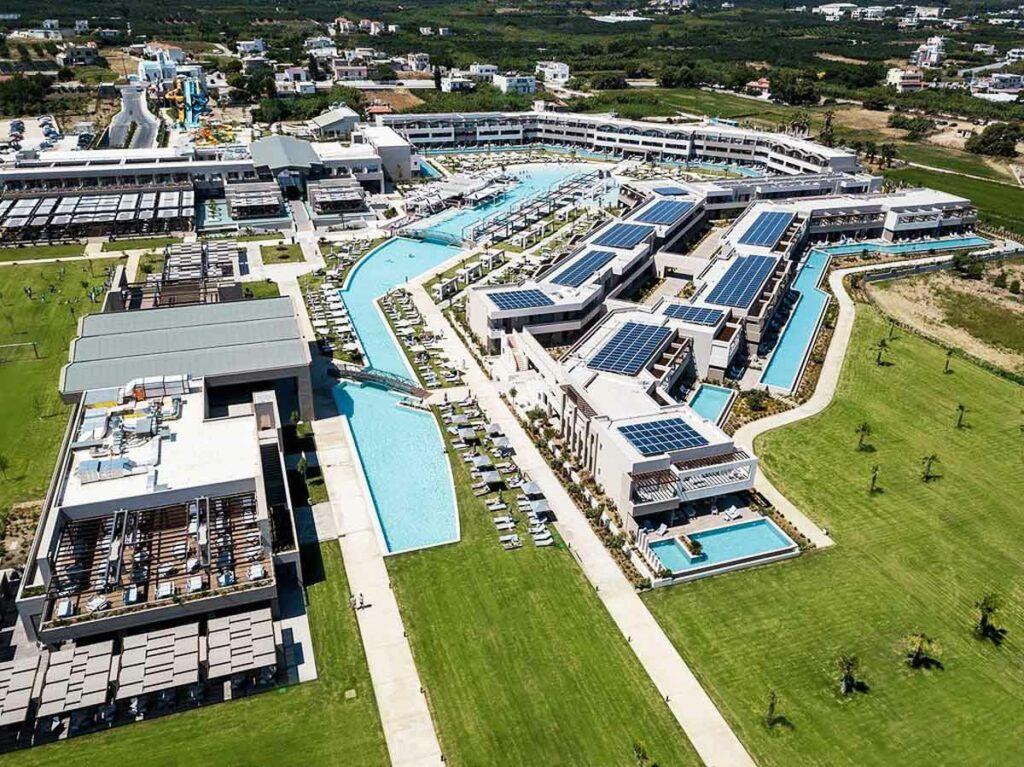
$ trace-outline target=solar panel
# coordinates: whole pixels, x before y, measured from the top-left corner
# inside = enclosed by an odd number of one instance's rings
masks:
[[[753,223],[740,238],[739,243],[743,244],[773,248],[786,228],[794,217],[793,213],[774,211],[760,213]]]
[[[724,314],[721,310],[688,305],[670,304],[664,311],[665,315],[688,323],[705,326],[716,326]]]
[[[570,287],[578,287],[597,270],[601,268],[613,258],[613,254],[605,251],[589,251],[553,278],[551,282]]]
[[[617,428],[635,448],[644,456],[648,456],[676,450],[707,445],[709,441],[681,418],[670,418],[662,420],[622,426]]]
[[[524,290],[501,292],[493,292],[488,294],[489,298],[502,310],[533,308],[553,305],[553,301],[540,290],[531,289]]]
[[[769,273],[774,269],[776,261],[773,257],[760,255],[736,259],[730,266],[726,273],[706,298],[707,303],[744,308],[748,308],[759,291]]]
[[[593,243],[594,245],[611,247],[616,248],[631,249],[641,242],[654,231],[652,227],[640,224],[616,223],[598,237]]]
[[[634,220],[645,223],[665,225],[670,225],[680,220],[687,212],[693,208],[693,204],[687,201],[667,200],[659,200],[635,217]]]
[[[588,366],[592,369],[629,375],[635,375],[645,366],[654,352],[672,332],[669,328],[629,321],[625,323],[614,335],[589,361]]]
[[[686,191],[678,187],[672,186],[663,186],[661,187],[655,187],[653,191],[664,196],[684,196],[688,194]]]

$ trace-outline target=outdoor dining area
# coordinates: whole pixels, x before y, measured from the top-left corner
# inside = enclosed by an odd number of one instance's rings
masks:
[[[469,471],[474,495],[480,499],[489,514],[502,549],[510,551],[523,547],[523,537],[528,534],[535,548],[553,546],[555,541],[551,528],[551,509],[539,486],[520,470],[514,460],[514,449],[499,424],[486,422],[474,398],[469,397],[457,402],[447,402],[439,407],[442,421],[454,449]]]

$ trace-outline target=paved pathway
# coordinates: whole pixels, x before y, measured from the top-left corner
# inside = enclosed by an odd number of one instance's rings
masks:
[[[442,347],[452,360],[464,365],[466,382],[489,421],[499,423],[516,450],[516,462],[543,490],[557,519],[557,528],[619,628],[700,756],[709,767],[753,767],[754,762],[593,530],[587,520],[499,395],[497,386],[484,375],[437,306],[423,289],[424,276],[409,284],[413,299],[429,326],[443,331]]]
[[[361,472],[344,417],[338,414],[331,392],[335,382],[326,375],[327,359],[314,352],[312,371],[317,418],[312,424],[317,446],[317,458],[328,492],[332,517],[330,527],[336,532],[351,593],[364,598],[366,606],[355,611],[391,762],[394,767],[422,767],[442,764],[441,749],[413,657],[373,523],[374,507],[364,488]],[[278,283],[282,294],[292,296],[299,315],[301,330],[306,341],[312,343],[314,332],[305,309],[297,277],[324,264],[313,238],[300,236],[299,241],[306,258],[304,263],[261,266],[261,272]],[[338,605],[338,609],[349,609],[349,605]]]
[[[806,402],[790,410],[752,422],[740,428],[734,436],[735,442],[752,453],[754,439],[761,434],[818,414],[830,404],[836,391],[852,333],[855,316],[855,303],[846,291],[843,281],[847,275],[891,268],[895,266],[932,263],[950,260],[947,254],[899,261],[888,261],[834,270],[830,273],[829,284],[838,304],[839,310],[836,325],[814,393]],[[835,543],[818,525],[807,517],[793,504],[765,477],[763,472],[759,472],[756,482],[757,489],[819,547],[831,546]]]

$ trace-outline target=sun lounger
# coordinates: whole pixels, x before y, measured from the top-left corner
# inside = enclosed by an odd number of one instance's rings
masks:
[[[501,523],[495,523],[496,529],[500,531],[509,530],[515,529],[515,524],[511,522],[505,522]]]
[[[554,544],[554,540],[549,535],[547,538],[541,539],[535,537],[533,540],[536,547],[545,547],[550,546]]]

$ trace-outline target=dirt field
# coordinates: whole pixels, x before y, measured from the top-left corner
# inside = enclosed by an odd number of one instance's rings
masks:
[[[423,103],[423,101],[407,89],[402,88],[398,88],[393,90],[369,90],[364,93],[370,103],[378,102],[390,105],[394,111],[398,112],[404,109],[408,109]]]
[[[890,128],[887,124],[890,112],[870,110],[857,107],[844,107],[835,111],[835,120],[838,125],[852,129],[874,131],[892,139],[901,138],[906,131]]]
[[[1005,310],[1005,324],[1019,326],[1024,323],[1024,302],[1004,289],[995,288],[990,281],[1000,269],[992,267],[986,279],[981,281],[970,281],[957,278],[945,272],[880,284],[868,284],[868,294],[883,311],[939,340],[962,349],[972,355],[1008,370],[1019,372],[1024,371],[1024,354],[996,346],[976,337],[961,327],[952,326],[947,322],[946,304],[958,296],[976,296],[992,302]],[[1018,279],[1024,282],[1024,264],[1014,264],[1004,267],[1009,280]]]
[[[841,55],[823,52],[819,52],[814,55],[821,60],[832,61],[860,65],[865,65],[869,63],[868,61],[861,59],[854,58]]]

